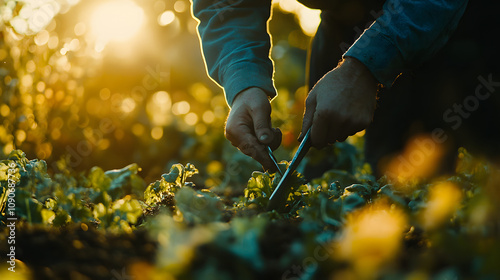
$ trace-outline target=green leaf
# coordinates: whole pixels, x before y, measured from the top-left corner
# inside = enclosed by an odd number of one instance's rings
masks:
[[[177,207],[182,214],[184,221],[189,224],[201,224],[220,221],[222,216],[222,209],[223,205],[219,197],[209,193],[200,191],[195,191],[190,188],[181,188],[175,195],[175,202]]]
[[[42,208],[43,210],[43,205],[38,201],[34,198],[32,198],[31,193],[25,190],[16,188],[15,195],[16,204],[15,209],[17,217],[25,219],[28,223],[33,224],[43,223],[41,212]]]
[[[102,204],[106,207],[109,207],[111,204],[113,200],[112,198],[107,192],[103,191],[103,192],[96,193],[92,200],[93,203],[96,204]]]
[[[107,214],[107,207],[102,203],[97,203],[94,207],[93,214],[96,219],[99,219],[103,217]]]
[[[343,215],[363,206],[366,204],[366,200],[362,198],[359,194],[355,193],[349,193],[342,196],[342,202],[343,200],[342,207],[342,213]]]
[[[263,233],[268,220],[263,217],[253,217],[251,218],[237,218],[233,219],[231,224],[232,234],[232,238],[229,240],[224,240],[226,244],[218,244],[223,246],[233,254],[247,261],[247,263],[255,269],[259,271],[264,268],[264,261],[260,251],[259,240]]]
[[[191,163],[187,163],[184,172],[185,172],[184,177],[184,181],[188,178],[192,177],[194,175],[199,173],[198,169],[192,164]]]
[[[136,224],[138,217],[142,215],[142,208],[138,200],[134,199],[133,200],[130,196],[126,196],[125,198],[118,200],[113,203],[112,210],[114,211],[114,215],[120,217],[120,219],[125,221],[129,224]]]
[[[312,180],[311,184],[316,185],[320,185],[326,188],[332,183],[338,181],[342,185],[351,185],[359,182],[356,178],[356,177],[346,171],[342,170],[330,170],[326,172],[325,172],[321,178]]]
[[[406,206],[406,202],[401,193],[394,191],[391,185],[384,185],[378,192],[378,193],[387,197],[393,201],[394,202],[402,206]]]
[[[28,159],[26,158],[26,154],[21,150],[12,150],[9,154],[8,158],[9,160],[13,160],[22,165],[23,166],[24,166],[28,163]]]
[[[144,197],[146,205],[152,205],[157,203],[161,201],[162,199],[162,194],[168,191],[165,186],[165,182],[163,181],[164,180],[160,181],[157,180],[149,185],[146,189],[144,193]]]
[[[247,206],[252,203],[256,204],[263,208],[267,207],[267,205],[269,198],[272,193],[272,187],[271,189],[272,182],[269,174],[256,171],[253,171],[252,175],[247,184],[247,186],[244,192]]]
[[[103,173],[111,180],[108,190],[109,193],[112,197],[114,199],[122,198],[126,195],[135,193],[135,191],[141,193],[144,186],[143,180],[138,177],[137,174],[141,169],[135,162],[121,169],[110,170]]]
[[[182,164],[174,164],[171,168],[169,173],[167,174],[163,174],[162,177],[164,181],[170,184],[172,184],[181,185],[182,181],[183,171],[184,173],[184,166],[183,168]]]
[[[90,187],[99,191],[106,191],[110,188],[111,182],[111,177],[106,175],[102,168],[98,167],[93,167],[93,169],[92,167],[88,176],[88,180],[90,184],[89,188]]]
[[[56,215],[55,216],[55,212],[47,209],[42,209],[41,212],[42,219],[44,224],[51,224],[53,221]]]
[[[372,195],[374,188],[368,185],[362,184],[353,184],[345,188],[344,193],[355,193],[361,196],[361,197],[368,198]]]
[[[52,222],[53,226],[62,226],[66,225],[71,221],[71,217],[67,212],[63,210],[58,210],[55,216],[55,217]]]

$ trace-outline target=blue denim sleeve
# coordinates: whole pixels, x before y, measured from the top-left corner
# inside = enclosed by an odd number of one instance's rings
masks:
[[[467,6],[468,0],[430,0],[426,1],[404,0],[388,0],[384,5],[382,14],[358,39],[347,51],[344,56],[354,57],[364,63],[377,80],[385,86],[390,87],[399,74],[405,70],[414,68],[432,57],[448,40],[455,29]]]
[[[276,90],[273,81],[274,66],[270,56],[271,45],[267,25],[271,12],[271,0],[193,0],[193,14],[199,21],[198,30],[205,62],[209,76],[217,83],[223,87],[228,105],[231,106],[237,94],[250,87],[258,87],[265,91],[271,100],[276,96]]]

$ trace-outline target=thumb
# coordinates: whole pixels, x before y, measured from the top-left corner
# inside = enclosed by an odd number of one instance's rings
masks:
[[[316,101],[314,97],[310,95],[307,99],[305,105],[305,110],[304,114],[303,119],[302,129],[298,139],[298,141],[302,141],[303,138],[308,130],[312,125],[313,123],[313,119],[316,109]]]
[[[269,145],[273,151],[277,149],[280,145],[282,140],[282,133],[280,129],[278,128],[273,128],[273,140],[271,144],[269,144]]]
[[[253,117],[253,122],[255,134],[257,138],[262,144],[266,144],[267,145],[273,142],[274,134],[271,128],[270,112],[266,112],[266,110],[258,110],[260,111],[256,111]]]

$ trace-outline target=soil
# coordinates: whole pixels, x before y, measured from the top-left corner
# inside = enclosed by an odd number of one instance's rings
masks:
[[[29,226],[23,225],[17,228],[16,241],[16,258],[24,262],[33,274],[33,279],[70,280],[76,280],[90,279],[94,280],[107,279],[129,279],[126,274],[132,264],[153,265],[156,252],[157,244],[150,239],[146,231],[138,229],[131,234],[124,233],[118,234],[109,233],[83,224],[76,224],[62,228],[52,228],[40,226]],[[2,242],[0,251],[5,251],[7,242]]]

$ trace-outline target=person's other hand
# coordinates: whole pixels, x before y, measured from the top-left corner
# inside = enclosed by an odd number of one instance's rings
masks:
[[[264,91],[259,88],[254,87],[245,90],[239,93],[234,100],[226,122],[225,135],[232,145],[236,147],[242,152],[258,161],[262,165],[264,169],[272,172],[276,171],[274,166],[267,152],[267,146],[274,150],[280,146],[282,135],[280,130],[271,128],[271,106],[268,98]]]
[[[364,129],[371,123],[376,105],[377,81],[365,65],[356,59],[347,57],[342,64],[323,76],[313,88],[306,99],[302,130],[299,139],[301,141],[308,129],[311,127],[311,135],[312,145],[317,148],[322,148],[329,144],[346,140],[347,137],[356,133]]]

